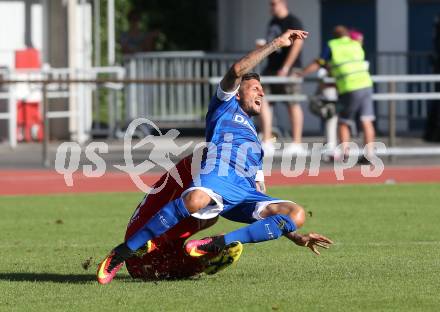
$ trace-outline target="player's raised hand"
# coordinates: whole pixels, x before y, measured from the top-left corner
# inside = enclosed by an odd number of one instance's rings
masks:
[[[306,241],[305,245],[303,246],[310,248],[315,254],[320,255],[320,253],[317,247],[321,247],[327,249],[328,249],[333,242],[328,238],[322,235],[315,233],[310,233],[305,235]]]
[[[288,29],[290,30],[285,31],[282,35],[275,39],[276,40],[279,47],[288,47],[292,45],[295,40],[303,40],[307,38],[308,37],[308,33],[307,31],[299,30],[294,30]]]
[[[315,233],[304,234],[304,235],[297,233],[296,232],[293,239],[292,239],[297,245],[310,248],[312,252],[313,252],[318,255],[320,255],[320,253],[317,247],[328,249],[333,242],[328,238],[322,235]]]

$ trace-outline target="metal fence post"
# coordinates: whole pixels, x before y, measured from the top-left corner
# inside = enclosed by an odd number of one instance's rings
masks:
[[[16,148],[17,144],[17,103],[15,95],[15,84],[9,84],[8,104],[9,118],[8,129],[9,143],[11,148]]]
[[[114,138],[115,136],[115,99],[116,99],[114,90],[110,89],[109,88],[107,97],[108,101],[108,134],[109,138]]]
[[[43,131],[44,135],[43,136],[42,157],[42,161],[43,167],[48,168],[50,167],[49,150],[48,152],[49,146],[49,124],[48,111],[47,90],[47,81],[43,81],[42,86],[42,93],[43,115],[43,120],[44,124]]]
[[[396,101],[394,100],[389,100],[388,105],[389,103],[389,134],[388,143],[389,147],[392,147],[396,145]],[[389,93],[394,94],[392,93],[396,93],[396,82],[391,80],[388,84]],[[389,159],[391,162],[394,161],[394,157],[390,155]]]

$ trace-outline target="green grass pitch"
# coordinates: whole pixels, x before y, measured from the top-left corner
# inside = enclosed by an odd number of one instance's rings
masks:
[[[132,280],[124,268],[110,285],[100,286],[94,280],[96,264],[113,246],[121,241],[128,220],[142,195],[137,193],[61,195],[24,197],[12,196],[0,197],[0,311],[7,311],[283,311],[440,311],[440,184],[407,185],[326,186],[283,187],[271,188],[268,192],[274,196],[293,200],[302,204],[311,215],[302,231],[315,231],[328,236],[337,243],[318,257],[305,248],[297,247],[286,239],[245,246],[243,254],[237,265],[215,275],[180,281],[141,282]],[[222,220],[207,233],[228,231],[242,225]],[[92,266],[87,270],[83,270],[82,263],[92,256]]]

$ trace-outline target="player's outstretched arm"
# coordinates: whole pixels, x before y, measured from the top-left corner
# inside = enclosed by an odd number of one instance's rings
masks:
[[[292,232],[285,235],[285,236],[295,243],[296,245],[310,248],[315,254],[320,255],[320,253],[317,247],[321,247],[327,249],[328,249],[333,242],[328,238],[322,235],[315,233],[301,234],[294,232]]]
[[[220,84],[223,91],[230,92],[235,91],[241,81],[242,76],[249,72],[265,58],[278,49],[291,46],[295,40],[303,40],[308,37],[308,32],[300,30],[287,30],[283,34],[267,44],[251,52],[232,65],[232,66],[223,78]]]

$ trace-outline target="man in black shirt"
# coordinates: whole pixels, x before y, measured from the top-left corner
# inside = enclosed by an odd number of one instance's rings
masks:
[[[300,53],[304,42],[295,41],[293,45],[289,47],[280,49],[268,57],[268,64],[263,74],[265,75],[286,77],[291,74],[297,69],[302,68]],[[286,0],[270,0],[272,18],[268,26],[267,42],[270,42],[288,29],[303,29],[302,25],[300,20],[289,12]],[[292,129],[292,134],[293,144],[290,145],[289,150],[293,153],[299,153],[303,152],[301,145],[303,125],[303,114],[302,109],[299,103],[289,103],[289,113]],[[263,147],[266,153],[273,153],[274,149],[272,142],[272,115],[267,101],[264,101],[261,110],[261,117],[263,137]],[[299,93],[299,85],[291,86],[283,84],[278,85],[270,84],[270,93],[275,94],[290,94]]]

